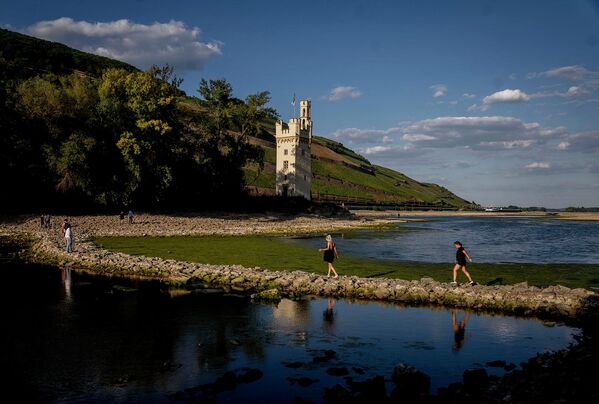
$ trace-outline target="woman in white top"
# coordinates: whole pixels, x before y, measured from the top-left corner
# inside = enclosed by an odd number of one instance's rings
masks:
[[[66,252],[70,254],[73,250],[73,244],[72,229],[70,225],[67,225],[65,229],[66,248]]]

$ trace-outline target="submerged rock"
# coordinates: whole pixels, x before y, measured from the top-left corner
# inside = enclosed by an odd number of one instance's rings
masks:
[[[465,370],[463,376],[464,384],[467,388],[471,388],[480,389],[487,382],[489,378],[486,370],[481,368],[474,368]]]
[[[352,396],[350,392],[345,388],[339,384],[337,384],[330,388],[325,388],[324,400],[330,403],[346,403],[352,401]]]
[[[353,395],[356,402],[364,402],[379,403],[387,400],[387,394],[385,384],[385,380],[383,376],[375,376],[362,381],[357,381],[349,380],[348,385]]]
[[[311,385],[320,381],[319,379],[313,379],[306,377],[287,377],[287,380],[292,384],[297,384],[302,387],[307,387]]]
[[[333,367],[326,370],[326,373],[333,376],[346,376],[349,374],[349,370],[345,367]]]
[[[409,396],[428,395],[430,391],[430,377],[426,374],[411,366],[401,363],[393,368],[392,380],[397,386],[393,393],[395,397]]]

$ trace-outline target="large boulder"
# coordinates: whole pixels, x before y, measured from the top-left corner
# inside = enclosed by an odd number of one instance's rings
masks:
[[[473,368],[465,370],[463,376],[464,384],[467,388],[472,389],[479,389],[483,387],[487,383],[489,378],[486,370],[482,368]]]
[[[430,391],[430,377],[426,374],[411,366],[401,363],[393,369],[392,379],[396,386],[392,393],[392,398],[399,399],[418,396],[429,395]]]

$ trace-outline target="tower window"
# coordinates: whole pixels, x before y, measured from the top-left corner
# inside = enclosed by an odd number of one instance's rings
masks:
[[[287,161],[283,161],[283,169],[286,170],[289,168],[289,162]]]
[[[305,151],[303,148],[301,151],[301,155],[304,156],[305,156]]]
[[[304,181],[308,180],[307,179],[306,175],[304,175]]]
[[[284,155],[288,155],[288,149],[285,149],[284,151]]]

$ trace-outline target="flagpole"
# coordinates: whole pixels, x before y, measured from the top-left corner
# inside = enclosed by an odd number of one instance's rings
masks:
[[[294,92],[292,100],[293,110],[293,117],[295,120],[296,116],[296,97]]]

